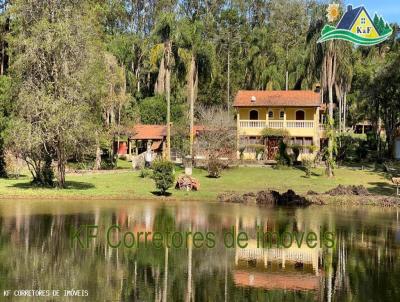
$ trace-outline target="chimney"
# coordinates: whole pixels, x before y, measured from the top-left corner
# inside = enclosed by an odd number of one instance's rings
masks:
[[[353,8],[352,5],[348,5],[347,8],[347,12],[351,12]]]
[[[321,86],[318,82],[317,84],[315,84],[314,92],[319,93],[321,92]]]
[[[256,97],[254,96],[251,97],[251,102],[254,103],[256,102]]]

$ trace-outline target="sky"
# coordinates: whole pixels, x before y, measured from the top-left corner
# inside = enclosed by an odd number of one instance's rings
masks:
[[[375,13],[375,11],[378,15],[382,15],[384,19],[388,22],[392,23],[396,22],[400,24],[400,0],[345,0],[346,5],[352,4],[354,8],[359,6],[363,5],[367,10],[372,17]]]

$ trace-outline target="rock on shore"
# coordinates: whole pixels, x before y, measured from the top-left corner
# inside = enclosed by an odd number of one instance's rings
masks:
[[[246,204],[269,205],[274,206],[308,206],[312,204],[325,204],[319,199],[310,200],[305,197],[296,194],[293,190],[289,190],[282,194],[276,191],[272,190],[264,190],[256,193],[252,192],[246,193],[244,194],[228,192],[230,193],[222,193],[218,195],[218,200],[221,202],[235,203]]]

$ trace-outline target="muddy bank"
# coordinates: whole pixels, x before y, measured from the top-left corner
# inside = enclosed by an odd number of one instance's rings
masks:
[[[297,194],[292,190],[282,193],[270,189],[256,192],[250,192],[242,194],[232,192],[222,193],[218,195],[218,201],[230,203],[251,204],[277,206],[291,206],[304,207],[312,205],[329,205],[352,206],[369,206],[392,207],[396,207],[400,206],[400,197],[371,194],[364,186],[344,186],[340,185],[324,193],[320,193],[313,191],[308,191],[306,195],[302,196]]]
[[[348,186],[338,185],[337,187],[325,192],[326,195],[335,196],[349,195],[362,196],[367,196],[371,195],[367,189],[363,186],[362,185],[358,186]]]
[[[312,204],[323,204],[322,201],[315,198],[312,200],[307,198],[303,196],[297,195],[294,191],[290,190],[286,192],[281,194],[280,192],[272,190],[263,190],[256,193],[252,192],[242,194],[233,192],[223,193],[219,194],[217,198],[221,202],[248,204],[266,205],[275,206],[294,206],[303,207],[308,206]]]

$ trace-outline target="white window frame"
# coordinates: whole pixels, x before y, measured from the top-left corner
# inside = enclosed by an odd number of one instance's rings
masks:
[[[279,114],[279,118],[282,120],[284,120],[285,116],[285,111],[283,110],[281,110]]]
[[[274,117],[274,111],[270,110],[268,112],[268,117],[269,119],[273,119]]]

